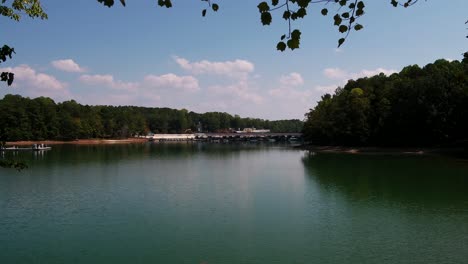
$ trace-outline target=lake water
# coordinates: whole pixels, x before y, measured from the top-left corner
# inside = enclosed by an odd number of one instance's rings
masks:
[[[468,263],[468,162],[437,157],[334,154],[311,155],[307,152],[278,145],[180,144],[140,144],[135,145],[85,146],[57,146],[43,154],[25,152],[16,157],[26,161],[30,168],[22,172],[0,169],[0,263],[194,263],[282,263]]]

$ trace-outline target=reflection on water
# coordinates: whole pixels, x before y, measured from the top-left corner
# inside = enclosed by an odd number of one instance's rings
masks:
[[[394,204],[403,205],[435,206],[455,208],[462,210],[468,210],[468,162],[462,161],[450,160],[438,157],[418,156],[364,155],[319,153],[314,155],[305,155],[302,160],[309,179],[319,184],[323,190],[332,193],[339,193],[349,200],[354,201],[366,201],[379,200]]]
[[[325,248],[341,249],[345,247],[350,251],[345,263],[464,263],[468,257],[468,165],[465,160],[460,162],[437,157],[417,156],[364,155],[319,153],[303,155],[302,160],[308,185],[314,187],[315,195],[309,194],[309,202],[318,201],[322,205],[314,210],[322,228],[328,230],[320,233],[320,241],[325,244]],[[328,263],[339,263],[339,261],[331,261]]]
[[[0,170],[0,263],[253,263],[463,263],[468,257],[468,223],[467,164],[434,157],[363,156],[331,154],[309,155],[305,152],[280,145],[254,144],[213,144],[201,143],[149,144],[91,146],[55,145],[51,151],[40,153],[26,152],[8,155],[23,159],[31,167],[23,172]]]
[[[239,155],[242,152],[261,151],[267,149],[276,148],[283,149],[290,145],[286,143],[283,144],[279,143],[272,144],[264,143],[231,143],[227,144],[192,142],[179,142],[175,143],[161,143],[101,145],[54,145],[51,151],[36,151],[2,152],[3,157],[26,162],[29,166],[50,166],[54,164],[58,166],[67,165],[76,165],[88,163],[103,164],[113,163],[124,161],[143,159],[156,159],[189,158],[197,155],[201,155],[205,157],[220,158]],[[47,155],[46,163],[42,162],[35,162],[38,160],[43,160]]]

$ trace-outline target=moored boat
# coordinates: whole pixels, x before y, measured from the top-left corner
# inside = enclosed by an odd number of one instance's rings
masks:
[[[51,147],[43,144],[35,144],[30,147],[20,147],[16,146],[8,147],[1,147],[0,150],[3,151],[40,151],[51,150]]]
[[[44,144],[35,144],[32,146],[32,150],[35,151],[39,151],[50,150],[51,148],[51,147]]]

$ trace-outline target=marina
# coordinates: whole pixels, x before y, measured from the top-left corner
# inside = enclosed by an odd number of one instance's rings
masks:
[[[152,134],[143,137],[153,142],[176,141],[195,141],[214,142],[218,143],[239,142],[249,141],[252,142],[300,142],[303,138],[302,133],[286,133],[256,132],[245,132],[243,133],[204,133],[182,134]]]

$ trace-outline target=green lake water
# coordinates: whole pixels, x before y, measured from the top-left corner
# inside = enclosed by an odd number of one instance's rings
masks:
[[[468,263],[468,161],[426,156],[406,156],[334,154],[315,154],[279,145],[185,144],[149,144],[94,146],[54,146],[52,150],[42,154],[29,152],[20,153],[16,158],[26,161],[30,168],[22,172],[0,169],[0,264],[19,263],[191,263],[195,264],[238,263],[340,263]]]

